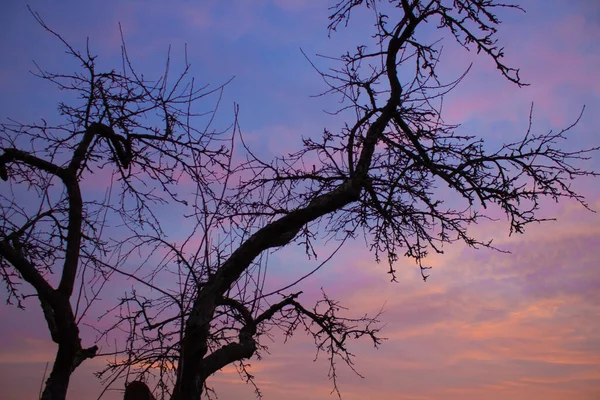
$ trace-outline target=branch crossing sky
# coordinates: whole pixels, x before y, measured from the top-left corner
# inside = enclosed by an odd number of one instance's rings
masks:
[[[341,366],[340,386],[344,399],[403,400],[504,400],[594,400],[600,396],[600,217],[571,202],[547,203],[543,214],[558,217],[558,221],[530,227],[524,235],[508,237],[508,224],[503,219],[474,227],[472,232],[482,238],[494,238],[495,245],[513,254],[472,250],[460,245],[447,247],[444,255],[431,256],[427,262],[434,267],[431,278],[424,284],[415,263],[403,258],[397,267],[400,283],[389,283],[385,265],[377,265],[360,240],[349,245],[325,268],[302,284],[304,302],[309,305],[322,288],[357,315],[376,312],[385,304],[383,335],[388,339],[378,351],[365,341],[353,343],[357,370],[365,376],[363,380]],[[363,42],[371,21],[359,21],[327,39],[327,7],[333,0],[85,1],[68,0],[57,2],[30,0],[30,7],[76,48],[85,50],[86,38],[101,67],[109,69],[120,67],[120,22],[130,56],[138,70],[150,75],[161,74],[169,45],[174,68],[180,67],[186,50],[197,83],[217,86],[236,76],[225,92],[218,123],[225,127],[232,121],[234,101],[240,105],[240,125],[248,143],[266,156],[292,152],[300,146],[302,136],[319,135],[325,126],[334,130],[342,122],[321,110],[336,110],[337,98],[310,97],[327,89],[301,53],[337,56]],[[505,81],[489,61],[459,48],[448,39],[444,40],[443,78],[454,79],[474,60],[474,67],[461,86],[444,99],[446,122],[462,123],[461,131],[481,135],[492,146],[525,133],[530,105],[534,104],[534,131],[564,128],[576,119],[585,104],[585,112],[579,125],[570,132],[566,148],[600,146],[600,3],[592,0],[525,0],[520,3],[528,12],[502,12],[499,39],[509,65],[521,68],[522,78],[532,85],[521,89]],[[29,74],[34,60],[47,70],[72,72],[78,68],[58,41],[38,26],[21,0],[3,0],[0,11],[0,116],[30,123],[40,118],[57,119],[56,105],[63,94]],[[5,400],[33,399],[37,395],[46,363],[54,358],[54,349],[37,302],[30,298],[25,312],[10,306],[0,307],[0,396]],[[315,350],[310,338],[299,332],[290,343],[274,342],[262,361],[251,360],[253,372],[266,400],[334,399],[326,358],[314,359]],[[291,282],[314,267],[315,261],[306,261],[299,249],[291,249],[277,256],[281,263],[272,266],[272,284]],[[87,362],[74,373],[69,399],[95,399],[102,389],[92,374],[102,366],[101,358]],[[211,380],[221,399],[254,399],[253,388],[240,380],[234,368],[226,368]],[[582,179],[575,184],[595,210],[600,210],[600,180]],[[581,166],[600,171],[600,153]],[[84,328],[84,345],[91,345],[95,333]],[[108,392],[103,399],[120,399],[123,392]]]

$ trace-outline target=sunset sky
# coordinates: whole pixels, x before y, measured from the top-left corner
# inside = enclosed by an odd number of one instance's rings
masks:
[[[558,204],[546,200],[542,214],[558,220],[528,227],[524,235],[508,236],[508,225],[504,219],[471,227],[471,233],[481,239],[494,239],[495,245],[509,254],[454,245],[445,247],[445,254],[429,257],[427,263],[435,268],[425,284],[414,261],[402,259],[397,263],[398,283],[390,283],[385,264],[377,264],[361,240],[349,244],[326,267],[301,284],[303,304],[312,305],[322,289],[349,309],[347,316],[375,313],[384,306],[382,335],[388,339],[377,350],[366,340],[351,343],[359,376],[339,365],[339,385],[344,399],[403,400],[589,400],[600,399],[600,216],[569,200]],[[240,105],[240,125],[249,145],[266,157],[292,152],[300,147],[302,138],[340,127],[340,119],[323,112],[338,107],[337,97],[311,97],[327,89],[301,52],[337,56],[360,45],[371,33],[369,22],[360,21],[328,38],[326,31],[329,0],[60,1],[29,0],[30,6],[74,47],[84,50],[87,38],[103,69],[120,68],[120,22],[130,56],[137,69],[149,75],[161,73],[169,45],[175,68],[181,65],[185,47],[197,82],[217,86],[235,77],[226,89],[218,121],[223,127],[232,121],[234,101]],[[527,87],[519,88],[503,79],[490,60],[459,48],[447,37],[440,67],[442,79],[454,79],[474,60],[474,67],[461,85],[444,100],[444,115],[448,123],[462,123],[461,132],[479,135],[493,146],[525,134],[530,106],[534,103],[533,130],[540,133],[563,128],[572,123],[585,105],[584,115],[563,146],[568,149],[600,146],[600,2],[592,0],[524,0],[519,2],[528,12],[503,12],[499,37],[509,65],[519,67]],[[0,117],[27,122],[57,118],[56,104],[62,93],[28,73],[36,62],[50,71],[74,72],[78,67],[57,40],[37,25],[22,0],[3,0],[0,6]],[[0,307],[0,397],[4,400],[35,399],[38,393],[46,363],[53,361],[55,349],[36,300],[28,299],[25,312],[9,305]],[[325,356],[314,361],[315,349],[311,338],[300,332],[288,344],[278,339],[261,361],[251,360],[253,374],[266,400],[335,399]],[[316,266],[315,260],[307,261],[300,250],[292,247],[277,256],[286,262],[270,266],[271,285],[290,283]],[[104,365],[103,358],[85,361],[72,377],[68,399],[96,399],[102,386],[92,374]],[[242,382],[234,368],[226,368],[210,380],[220,399],[254,399],[253,387]],[[591,208],[600,211],[600,178],[578,180],[573,186],[586,196]],[[580,166],[600,172],[600,151]],[[84,346],[92,346],[96,334],[90,329],[82,329]],[[111,391],[103,399],[122,399],[122,392]],[[171,232],[182,223],[174,217]],[[6,290],[2,284],[0,298],[6,300]],[[0,181],[0,191],[8,189]]]

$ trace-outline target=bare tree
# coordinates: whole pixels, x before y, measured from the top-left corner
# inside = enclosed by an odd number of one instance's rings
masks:
[[[192,106],[199,100],[212,94],[218,96],[222,88],[197,87],[194,81],[187,79],[189,64],[174,81],[169,81],[169,60],[163,76],[152,82],[134,71],[123,46],[123,71],[98,72],[95,57],[88,51],[81,54],[47,26],[36,13],[31,13],[40,25],[63,42],[69,54],[81,63],[82,72],[67,75],[48,72],[39,67],[34,74],[75,96],[57,106],[63,121],[57,124],[47,123],[25,124],[10,120],[0,126],[0,177],[3,181],[0,196],[0,270],[8,291],[8,303],[15,301],[20,308],[27,296],[38,297],[52,339],[57,345],[56,357],[42,395],[42,399],[65,399],[71,374],[84,360],[97,356],[98,346],[83,347],[78,327],[113,271],[114,247],[128,238],[125,232],[140,234],[147,232],[161,236],[161,226],[153,208],[165,204],[186,204],[178,195],[175,185],[183,174],[201,191],[209,192],[213,168],[222,169],[220,163],[226,160],[227,150],[219,144],[219,132],[208,133],[216,108],[208,113],[205,131],[195,130],[190,122],[196,115]],[[35,292],[32,296],[20,287],[21,281],[27,282]],[[107,183],[103,186],[97,174],[103,174]],[[85,188],[81,182],[91,182]]]
[[[100,374],[109,384],[122,376],[155,374],[158,378],[157,397],[184,400],[212,394],[206,380],[225,365],[235,364],[244,378],[253,381],[245,360],[261,356],[266,337],[278,329],[290,337],[299,327],[312,334],[318,351],[327,353],[335,391],[337,361],[353,366],[348,340],[365,336],[380,345],[378,316],[347,317],[342,306],[326,295],[312,307],[302,305],[299,291],[292,290],[297,282],[270,292],[264,289],[269,253],[293,242],[304,245],[308,257],[315,255],[314,242],[323,239],[338,239],[338,250],[346,240],[364,234],[377,260],[385,259],[395,280],[394,264],[402,254],[417,261],[425,280],[428,276],[422,262],[430,251],[441,253],[443,244],[461,241],[472,247],[491,247],[491,243],[469,236],[468,226],[487,217],[488,206],[498,206],[508,217],[511,233],[521,233],[527,224],[544,220],[537,214],[541,197],[574,199],[587,207],[583,198],[570,188],[571,179],[597,173],[579,169],[576,164],[597,148],[566,152],[559,147],[572,125],[558,132],[534,134],[531,123],[521,139],[492,150],[481,138],[457,134],[457,126],[446,124],[441,115],[441,98],[461,81],[442,83],[438,77],[441,60],[439,42],[427,43],[420,39],[421,28],[430,22],[467,49],[476,49],[492,59],[505,78],[522,87],[519,71],[502,63],[503,50],[496,45],[497,8],[522,9],[490,0],[389,0],[342,0],[331,9],[329,32],[348,24],[352,13],[361,6],[371,10],[375,18],[374,42],[335,58],[336,67],[320,72],[331,94],[343,97],[341,112],[350,121],[337,132],[326,130],[320,138],[308,137],[298,152],[271,160],[260,160],[244,142],[236,121],[225,136],[208,129],[192,130],[188,105],[205,93],[178,82],[167,90],[166,78],[152,83],[137,77],[125,53],[124,73],[96,74],[92,56],[69,51],[82,62],[87,74],[65,76],[40,72],[42,77],[83,94],[84,106],[60,108],[70,121],[62,127],[5,125],[0,162],[1,172],[13,185],[24,184],[41,191],[43,200],[36,210],[19,209],[14,198],[3,197],[2,268],[5,279],[16,297],[15,279],[24,279],[34,287],[43,306],[59,296],[71,311],[70,296],[50,287],[44,276],[62,254],[62,274],[75,276],[77,263],[105,276],[116,273],[136,281],[136,287],[106,314],[117,319],[114,326],[101,336],[124,330],[129,336],[112,363]],[[100,201],[82,201],[78,183],[97,167],[115,166],[121,195]],[[153,207],[166,200],[182,206],[195,226],[185,241],[172,241],[166,238]],[[106,220],[99,217],[107,209],[130,228],[130,236],[102,237]],[[449,187],[464,204],[461,208],[448,207],[441,197],[439,187]],[[143,125],[141,114],[159,112],[164,122],[161,127]],[[196,190],[184,198],[175,183],[189,176]],[[17,150],[25,136],[47,149]],[[53,192],[52,179],[58,179],[67,187],[61,198]],[[242,147],[242,162],[234,162],[233,149]],[[164,197],[157,197],[154,187],[164,188]],[[70,355],[67,371],[71,372],[75,357]],[[72,310],[68,325],[77,327]],[[62,332],[55,341],[65,348]],[[172,286],[158,285],[168,276]],[[70,354],[82,346],[69,344]],[[70,254],[76,265],[66,263]],[[51,374],[47,389],[55,383]]]
[[[410,1],[342,0],[331,9],[329,32],[349,23],[351,13],[360,6],[370,9],[375,17],[375,43],[360,46],[334,60],[338,66],[322,72],[315,67],[328,86],[326,94],[341,95],[344,104],[338,112],[353,120],[337,132],[325,130],[321,138],[308,137],[297,153],[264,161],[244,145],[246,161],[229,169],[221,195],[209,207],[203,198],[196,213],[201,239],[190,249],[187,241],[179,245],[154,237],[147,240],[168,250],[169,257],[154,271],[169,271],[180,278],[176,290],[152,298],[135,293],[122,299],[119,308],[131,334],[126,358],[108,367],[114,375],[136,365],[145,373],[158,366],[161,394],[172,399],[195,399],[210,393],[206,380],[222,367],[235,362],[244,378],[252,381],[244,360],[260,355],[265,342],[260,339],[277,327],[289,336],[300,326],[313,335],[318,349],[327,352],[331,365],[330,374],[336,391],[336,360],[342,360],[352,367],[352,357],[346,343],[349,338],[369,336],[377,346],[380,342],[377,316],[349,320],[339,315],[340,305],[326,296],[312,309],[303,307],[289,286],[266,294],[263,289],[268,253],[293,242],[305,245],[308,257],[314,254],[313,243],[320,238],[344,240],[363,234],[368,240],[377,260],[386,259],[391,277],[395,280],[394,264],[402,254],[418,261],[424,281],[428,276],[422,261],[430,251],[441,253],[443,244],[461,241],[472,247],[491,247],[491,243],[469,236],[467,227],[485,217],[488,206],[496,205],[508,216],[511,233],[521,233],[527,224],[543,220],[537,214],[541,197],[572,198],[587,207],[583,198],[572,190],[569,183],[573,178],[596,173],[579,169],[575,164],[596,149],[567,152],[558,147],[572,125],[557,133],[533,134],[531,123],[521,140],[491,150],[481,138],[457,134],[457,126],[446,124],[441,116],[441,98],[462,80],[442,84],[437,73],[441,64],[439,43],[426,43],[419,39],[419,29],[431,21],[466,49],[475,49],[492,59],[505,79],[523,87],[518,70],[502,63],[503,50],[496,45],[497,8],[522,9],[492,1]],[[446,206],[437,188],[447,185],[465,204],[457,209]],[[166,379],[167,371],[176,371]]]

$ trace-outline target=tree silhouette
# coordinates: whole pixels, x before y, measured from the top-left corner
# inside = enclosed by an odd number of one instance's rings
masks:
[[[118,319],[110,329],[101,332],[100,338],[118,331],[127,331],[128,338],[101,376],[110,384],[122,376],[156,374],[156,397],[183,400],[212,395],[206,380],[221,368],[233,363],[248,381],[253,382],[245,361],[265,350],[264,339],[278,329],[289,337],[300,328],[311,334],[319,351],[328,356],[334,388],[339,393],[335,375],[338,360],[354,368],[348,341],[367,336],[377,347],[381,342],[379,316],[346,317],[344,307],[326,295],[313,306],[304,306],[294,284],[269,292],[264,289],[269,253],[294,242],[305,246],[307,257],[315,255],[314,242],[323,239],[337,240],[339,250],[347,240],[363,234],[377,260],[386,259],[392,279],[396,280],[394,265],[401,255],[416,259],[425,280],[428,267],[421,262],[432,251],[440,253],[444,244],[461,241],[475,248],[492,246],[468,234],[468,226],[488,217],[488,206],[495,205],[507,215],[511,233],[522,233],[527,224],[544,220],[537,214],[541,198],[571,198],[588,207],[569,184],[574,178],[597,173],[579,169],[576,164],[597,148],[566,152],[559,147],[572,125],[558,132],[534,134],[531,123],[521,139],[492,150],[481,138],[457,134],[456,126],[443,122],[440,100],[463,79],[444,84],[437,76],[441,63],[439,43],[420,40],[419,29],[432,23],[463,46],[491,58],[504,78],[522,87],[519,70],[503,64],[503,49],[496,45],[497,8],[521,9],[489,0],[417,1],[342,0],[331,8],[329,33],[349,24],[353,12],[363,6],[376,16],[374,42],[335,58],[336,67],[320,72],[331,94],[343,97],[340,113],[350,121],[337,132],[325,130],[322,136],[305,138],[298,152],[264,161],[244,142],[235,116],[231,129],[219,132],[211,128],[215,107],[202,128],[195,124],[200,116],[192,108],[199,99],[222,90],[197,89],[187,78],[189,67],[170,85],[167,73],[153,82],[136,73],[123,46],[123,72],[97,73],[94,55],[79,53],[64,42],[70,54],[80,61],[85,73],[68,75],[39,71],[40,77],[80,94],[78,106],[59,105],[66,122],[59,126],[4,124],[1,138],[0,173],[13,190],[0,199],[4,218],[0,248],[2,273],[13,299],[20,300],[17,282],[23,279],[34,288],[59,351],[43,398],[65,398],[70,373],[83,359],[95,356],[97,348],[83,349],[76,325],[103,283],[116,273],[137,283],[105,317]],[[161,227],[167,217],[156,210],[168,203],[171,212],[183,211],[193,227],[186,241],[170,242]],[[83,195],[80,185],[101,169],[114,171],[106,196]],[[449,207],[439,195],[446,186],[464,201],[460,208]],[[32,208],[18,201],[23,190],[37,191],[41,201]],[[90,290],[93,296],[72,298],[77,275],[81,281],[79,292]],[[52,269],[62,271],[58,287],[50,283]],[[81,269],[97,276],[96,286],[88,284]],[[235,148],[241,148],[242,156],[234,157]]]
[[[126,387],[126,388],[123,400],[155,400],[148,386],[144,382],[140,381],[131,381]]]
[[[0,269],[9,293],[8,302],[15,301],[20,307],[25,296],[19,289],[21,279],[30,284],[40,302],[52,339],[58,346],[54,364],[43,391],[42,399],[65,399],[71,373],[86,359],[96,356],[98,347],[82,348],[79,325],[118,264],[112,262],[117,247],[127,240],[126,231],[135,235],[152,232],[159,237],[163,231],[152,207],[167,204],[185,203],[173,189],[183,174],[201,190],[205,190],[211,178],[213,168],[221,169],[220,161],[227,153],[226,149],[207,145],[218,138],[217,132],[209,135],[195,129],[187,123],[193,117],[191,105],[204,97],[219,93],[222,88],[208,91],[185,81],[187,69],[171,84],[169,80],[169,62],[164,76],[153,82],[135,73],[123,47],[123,71],[97,72],[95,58],[89,51],[83,54],[73,48],[32,12],[39,24],[63,42],[69,54],[80,62],[84,72],[71,74],[50,73],[38,67],[37,75],[61,89],[82,96],[72,98],[74,104],[60,103],[58,109],[65,122],[53,126],[44,120],[38,124],[24,124],[10,120],[2,125],[0,140],[0,177],[4,181],[0,199],[2,217],[0,232]],[[96,189],[103,183],[93,175],[106,172],[109,180],[99,195]],[[123,227],[115,237],[115,225]],[[54,271],[59,271],[57,283]]]

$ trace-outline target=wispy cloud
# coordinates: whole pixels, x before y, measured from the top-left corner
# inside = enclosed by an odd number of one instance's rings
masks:
[[[433,255],[425,261],[434,268],[430,279],[423,284],[417,265],[403,258],[397,264],[399,283],[390,283],[386,264],[376,264],[360,239],[347,245],[327,266],[301,284],[305,304],[315,303],[322,289],[349,308],[347,315],[375,313],[385,304],[383,335],[388,338],[377,351],[367,340],[350,344],[362,380],[338,362],[340,386],[345,399],[450,400],[596,399],[600,394],[600,269],[600,217],[569,201],[558,205],[544,201],[544,215],[557,216],[559,221],[528,227],[526,234],[507,237],[508,229],[504,219],[471,227],[476,237],[493,238],[496,245],[512,254],[484,250],[478,251],[458,245],[444,247],[444,255]],[[151,71],[162,72],[168,44],[173,44],[174,58],[187,46],[189,59],[202,82],[220,83],[236,74],[234,82],[227,88],[224,103],[241,102],[241,123],[248,143],[267,157],[296,150],[301,136],[318,135],[324,126],[333,127],[340,119],[320,113],[321,108],[334,111],[338,100],[309,99],[325,88],[298,50],[338,55],[341,46],[364,34],[361,26],[350,28],[348,37],[326,40],[326,4],[303,0],[237,1],[227,5],[218,1],[172,4],[157,2],[71,2],[61,7],[38,1],[31,4],[56,29],[82,49],[88,35],[104,66],[120,60],[120,36],[116,23],[121,22],[132,60]],[[599,146],[600,94],[598,67],[600,63],[600,10],[595,2],[578,1],[567,4],[531,2],[531,13],[506,17],[501,32],[509,64],[520,67],[529,87],[520,89],[503,81],[492,63],[478,60],[462,86],[444,100],[447,122],[465,122],[464,132],[481,134],[493,145],[525,133],[530,102],[535,103],[534,130],[560,129],[574,121],[584,103],[588,110],[565,147]],[[59,57],[65,51],[40,32],[25,9],[9,8],[15,19],[1,26],[3,52],[15,55],[0,60],[0,88],[16,95],[2,98],[3,115],[38,118],[54,112],[57,96],[26,76],[32,59],[68,70],[77,66]],[[53,359],[55,349],[36,301],[30,299],[26,313],[12,308],[0,308],[0,385],[7,400],[36,397],[46,362]],[[251,370],[266,399],[331,399],[327,357],[323,354],[316,360],[313,340],[300,331],[286,344],[276,331],[275,340],[262,360],[250,360]],[[269,288],[290,283],[315,267],[332,248],[323,248],[318,261],[307,261],[301,248],[290,247],[271,256]],[[253,398],[253,387],[243,382],[233,368],[227,367],[211,379],[221,398]],[[82,365],[73,378],[70,397],[81,398],[101,392],[100,383],[91,375],[105,361],[100,358]],[[444,61],[448,63],[447,77],[456,77],[475,56],[445,44]],[[578,184],[594,209],[600,209],[600,188],[595,180],[583,180]],[[132,282],[119,278],[102,296],[113,302]],[[84,342],[91,343],[97,338],[94,331],[83,327]],[[102,173],[93,176],[95,182],[108,182],[109,175]],[[184,226],[174,217],[169,233]],[[122,392],[109,392],[106,399],[122,399]],[[230,122],[227,108],[219,122]],[[586,165],[600,165],[597,156]]]

